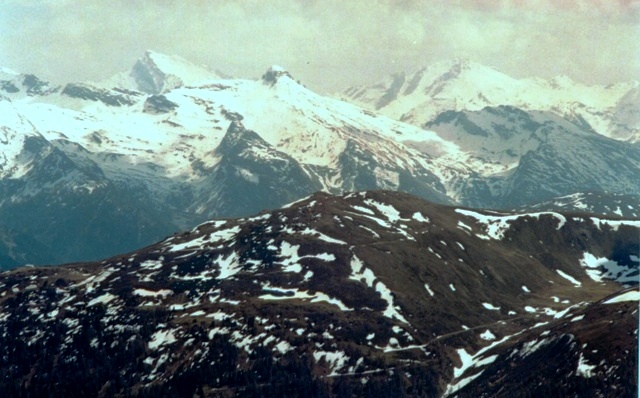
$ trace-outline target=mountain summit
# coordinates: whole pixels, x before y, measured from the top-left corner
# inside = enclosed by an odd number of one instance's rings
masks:
[[[98,258],[147,244],[172,232],[212,218],[242,216],[277,207],[320,190],[334,194],[364,190],[388,189],[410,193],[440,203],[503,209],[523,208],[577,193],[605,191],[634,197],[640,184],[640,147],[601,136],[586,120],[574,116],[569,120],[548,111],[528,111],[512,106],[485,107],[494,98],[508,98],[499,88],[525,84],[472,62],[459,60],[424,69],[408,79],[399,74],[380,111],[402,108],[416,98],[435,108],[453,106],[426,125],[414,126],[339,100],[318,95],[292,79],[285,69],[273,66],[259,79],[219,79],[216,74],[177,57],[147,52],[131,70],[103,87],[90,83],[69,83],[60,91],[30,75],[7,73],[0,82],[0,90],[23,121],[18,131],[32,131],[48,152],[27,151],[20,155],[24,146],[11,118],[1,130],[6,135],[0,190],[8,200],[0,201],[0,224],[7,234],[0,242],[0,255],[11,259],[4,267],[26,261],[41,264],[45,255],[54,263]],[[481,111],[456,111],[475,87],[482,87],[486,95],[473,97]],[[615,111],[620,118],[633,122],[633,91]],[[591,208],[606,208],[618,215],[616,197],[610,203]],[[121,220],[127,228],[116,228],[114,220]],[[17,165],[30,173],[9,171]]]
[[[290,73],[282,67],[276,65],[272,65],[262,77],[262,80],[266,83],[272,85],[278,82],[279,78],[285,76],[292,80]]]
[[[186,85],[193,85],[222,78],[219,74],[210,70],[205,67],[195,65],[184,59],[175,55],[171,56],[159,53],[148,49],[143,56],[137,60],[130,72],[117,75],[111,79],[101,84],[107,88],[113,87],[136,90],[149,94],[159,94],[167,92],[172,89]]]
[[[516,79],[491,68],[471,61],[458,59],[434,64],[409,75],[404,73],[394,75],[384,81],[368,86],[359,86],[346,89],[339,96],[358,105],[376,110],[390,117],[423,127],[444,111],[478,111],[487,106],[509,105],[530,111],[552,111],[570,120],[587,123],[600,134],[622,140],[635,139],[640,128],[637,122],[637,106],[634,118],[629,118],[629,98],[634,97],[630,93],[638,88],[639,83],[635,81],[604,86],[579,84],[566,76],[559,76],[548,80],[536,78]]]
[[[434,163],[431,155],[410,148],[397,141],[397,137],[415,138],[434,149],[449,147],[446,142],[423,130],[330,98],[320,96],[294,81],[283,68],[271,67],[260,80],[234,79],[205,80],[214,77],[208,72],[197,73],[181,59],[148,52],[125,79],[107,88],[88,83],[69,83],[59,92],[24,97],[5,106],[15,107],[27,127],[42,136],[47,147],[54,148],[69,167],[64,173],[52,173],[52,166],[41,157],[34,157],[33,172],[14,180],[0,178],[0,191],[11,201],[0,201],[0,222],[9,235],[31,236],[31,239],[0,239],[0,254],[13,260],[0,265],[7,268],[17,262],[56,263],[98,258],[147,244],[180,228],[184,229],[210,218],[248,215],[260,210],[274,208],[321,190],[336,193],[367,189],[400,189],[440,202],[451,203],[435,173],[449,166]],[[19,139],[12,133],[7,140],[18,154]],[[113,221],[128,218],[126,229],[115,227]],[[42,181],[35,192],[21,188]],[[75,178],[91,174],[90,182]],[[161,93],[145,95],[140,89]],[[35,252],[41,252],[51,259],[45,260]],[[76,224],[86,218],[86,225]],[[56,220],[69,221],[60,225]]]

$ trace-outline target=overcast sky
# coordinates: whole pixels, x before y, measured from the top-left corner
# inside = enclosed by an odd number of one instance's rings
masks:
[[[311,88],[326,93],[352,85],[376,81],[392,73],[403,71],[409,72],[438,61],[453,58],[467,58],[493,67],[517,77],[567,75],[576,80],[588,83],[606,83],[640,79],[640,0],[440,0],[346,0],[218,1],[154,0],[0,0],[0,65],[22,72],[30,72],[58,82],[103,79],[131,67],[146,49],[177,55],[238,77],[257,78],[272,64],[284,66],[297,79]]]

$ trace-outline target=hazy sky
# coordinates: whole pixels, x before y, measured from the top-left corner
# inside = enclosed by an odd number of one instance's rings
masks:
[[[350,85],[376,81],[396,71],[412,71],[443,59],[469,58],[517,77],[566,75],[585,83],[605,83],[640,79],[640,0],[440,0],[343,0],[221,1],[154,0],[0,0],[0,65],[22,72],[30,72],[58,82],[103,79],[131,67],[146,49],[177,55],[238,77],[257,78],[272,64],[283,65],[296,79],[321,92],[331,92]]]

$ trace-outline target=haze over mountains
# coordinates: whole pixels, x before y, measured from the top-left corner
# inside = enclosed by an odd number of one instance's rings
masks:
[[[346,89],[333,98],[312,93],[283,67],[270,66],[258,80],[238,79],[174,56],[148,51],[127,71],[101,82],[49,83],[5,68],[0,72],[0,269],[32,263],[49,267],[22,267],[0,273],[0,390],[12,396],[291,396],[320,397],[365,396],[467,397],[490,396],[636,396],[640,241],[640,150],[636,82],[588,87],[565,78],[517,80],[482,65],[459,60],[438,64],[370,86]]]
[[[343,91],[342,96],[360,105],[373,108],[388,116],[417,125],[423,126],[445,111],[476,111],[489,106],[509,105],[529,111],[551,111],[569,120],[592,128],[600,134],[613,138],[635,142],[639,140],[639,126],[637,116],[638,82],[634,81],[603,86],[596,85],[588,86],[574,82],[569,76],[561,76],[548,80],[536,78],[516,79],[490,68],[468,60],[458,59],[431,65],[411,74],[402,73],[392,76],[389,80],[366,87],[352,87]]]
[[[241,216],[273,208],[320,190],[332,193],[376,189],[400,190],[440,203],[486,208],[510,209],[539,205],[567,195],[585,194],[585,198],[609,203],[615,195],[637,195],[640,184],[640,147],[635,142],[637,115],[632,105],[637,82],[588,88],[567,79],[519,81],[465,60],[436,65],[405,79],[397,77],[392,84],[344,91],[358,104],[370,106],[372,111],[310,92],[280,67],[270,67],[260,80],[231,79],[186,60],[149,51],[127,72],[101,83],[71,83],[59,86],[3,68],[1,79],[3,116],[0,219],[2,223],[0,255],[4,267],[27,263],[56,263],[97,258],[135,248],[211,218]],[[635,205],[617,208],[611,203],[590,206],[637,217]],[[374,109],[406,121],[401,122],[377,113]]]

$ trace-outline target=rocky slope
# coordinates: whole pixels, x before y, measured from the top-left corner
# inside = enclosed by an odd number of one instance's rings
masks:
[[[622,359],[637,351],[637,290],[620,291],[624,285],[637,284],[639,220],[606,220],[585,215],[552,213],[502,214],[441,206],[398,192],[364,192],[335,197],[320,193],[281,209],[246,218],[212,221],[139,250],[99,262],[40,268],[22,268],[0,274],[0,321],[1,389],[13,396],[52,394],[60,396],[292,396],[484,396],[526,396],[531,393],[634,396],[637,386],[637,361]],[[607,327],[616,330],[614,340],[603,338]]]

